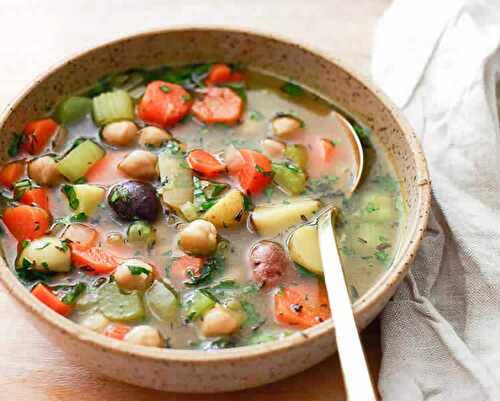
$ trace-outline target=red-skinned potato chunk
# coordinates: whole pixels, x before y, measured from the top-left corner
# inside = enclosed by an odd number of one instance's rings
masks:
[[[277,284],[290,265],[290,260],[281,245],[272,241],[263,240],[259,242],[252,247],[249,256],[249,263],[256,281],[263,286],[267,287],[271,287]]]
[[[228,88],[222,87],[209,87],[204,96],[200,99],[196,100],[192,108],[192,112],[197,119],[207,124],[222,123],[231,125],[238,122],[243,112],[243,101],[235,92]]]
[[[185,117],[189,111],[191,106],[191,95],[181,86],[176,84],[160,81],[154,81],[147,85],[146,91],[138,106],[138,114],[139,118],[148,123],[154,125],[165,127],[171,126],[175,124]]]

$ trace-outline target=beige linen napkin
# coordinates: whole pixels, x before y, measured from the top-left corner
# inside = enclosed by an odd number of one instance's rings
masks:
[[[428,161],[433,187],[433,210],[423,244],[410,273],[384,311],[382,318],[383,360],[379,388],[385,401],[500,401],[500,137],[495,85],[500,75],[500,1],[432,1],[396,0],[381,19],[376,30],[372,71],[374,80],[403,110],[419,137]]]

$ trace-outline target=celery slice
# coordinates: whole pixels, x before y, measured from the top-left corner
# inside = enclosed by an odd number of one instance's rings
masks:
[[[92,108],[92,100],[88,98],[84,97],[72,96],[59,103],[54,113],[54,117],[56,121],[63,125],[69,125],[83,118],[86,114],[90,112]]]
[[[290,163],[273,163],[272,166],[273,178],[275,183],[293,195],[297,195],[302,193],[305,189],[307,179],[305,174],[301,168],[298,168],[294,165]]]
[[[215,306],[216,302],[207,292],[203,290],[196,290],[186,312],[187,320],[194,321],[202,317],[204,313]]]
[[[149,313],[152,314],[155,318],[166,321],[173,319],[176,315],[179,307],[179,301],[175,295],[166,285],[159,281],[155,281],[152,285],[146,292],[144,298],[145,304]]]
[[[104,316],[113,321],[127,322],[131,322],[143,319],[145,315],[143,304],[140,295],[136,290],[129,293],[122,293],[115,282],[111,282],[101,287],[98,292],[98,305],[101,312]]]
[[[79,179],[85,175],[92,165],[105,156],[105,152],[101,147],[90,140],[85,140],[73,149],[62,159],[56,164],[58,171],[69,180],[73,182]]]
[[[92,109],[94,121],[95,121],[97,125],[104,125],[114,121],[125,120],[134,120],[134,108],[132,99],[126,91],[122,90],[116,90],[111,92],[107,92],[93,98],[92,102],[93,109]]]

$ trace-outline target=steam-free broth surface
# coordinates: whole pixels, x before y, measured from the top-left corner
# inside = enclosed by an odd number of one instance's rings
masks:
[[[13,159],[0,170],[0,181],[3,185],[3,235],[1,239],[7,261],[23,283],[45,304],[76,322],[115,339],[150,346],[209,350],[274,341],[328,319],[330,314],[313,234],[305,236],[289,255],[285,243],[291,230],[314,218],[327,205],[335,205],[342,211],[335,229],[353,302],[371,288],[391,263],[398,246],[398,227],[402,216],[399,185],[385,154],[364,125],[297,84],[237,66],[210,64],[178,68],[162,67],[113,74],[55,106],[53,113],[27,125],[22,134],[14,136],[9,152]],[[363,141],[367,167],[357,192],[349,196],[356,170],[354,150],[349,138],[350,124]]]

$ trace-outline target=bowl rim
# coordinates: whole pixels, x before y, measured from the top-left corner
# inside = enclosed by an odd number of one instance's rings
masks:
[[[411,231],[411,240],[405,249],[400,254],[399,260],[394,260],[391,266],[370,290],[357,300],[353,306],[354,316],[359,316],[362,311],[368,308],[380,298],[384,292],[397,286],[409,269],[422,238],[430,211],[431,189],[427,164],[421,147],[413,130],[405,118],[388,97],[362,74],[335,57],[320,50],[307,41],[297,43],[290,38],[254,28],[241,28],[216,25],[179,25],[174,27],[165,27],[132,33],[87,48],[62,59],[32,80],[4,109],[0,115],[0,128],[4,125],[11,113],[30,93],[39,83],[72,61],[93,52],[99,52],[107,47],[138,38],[172,33],[187,32],[219,31],[231,34],[243,34],[294,46],[300,50],[335,66],[359,82],[381,102],[400,127],[410,147],[416,166],[419,214]],[[274,342],[218,350],[213,352],[198,350],[174,349],[160,349],[135,345],[111,339],[84,327],[58,314],[36,300],[14,275],[4,259],[0,256],[0,278],[8,292],[12,294],[25,310],[36,315],[57,330],[87,344],[117,353],[137,358],[167,362],[181,361],[201,364],[217,362],[227,362],[245,359],[250,360],[271,353],[284,351],[303,346],[319,337],[333,333],[334,327],[331,319],[310,328]]]

